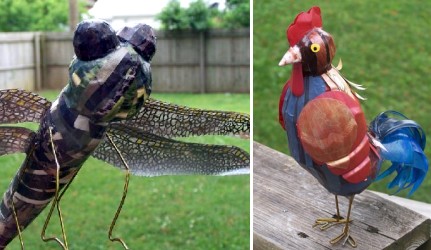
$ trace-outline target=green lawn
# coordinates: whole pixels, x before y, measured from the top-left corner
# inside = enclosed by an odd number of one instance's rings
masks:
[[[169,176],[148,178],[131,176],[128,197],[113,235],[123,238],[131,249],[250,249],[250,189],[249,176],[216,177],[212,176]],[[121,197],[124,183],[124,174],[116,168],[95,159],[91,159],[85,164],[62,200],[62,206],[70,249],[123,249],[119,243],[111,243],[107,238],[108,229]],[[204,95],[182,94],[154,94],[154,98],[199,108],[227,110],[249,113],[249,94],[210,94]],[[43,243],[40,239],[40,232],[47,213],[46,209],[23,233],[24,243],[28,249],[60,249],[56,243]],[[0,189],[5,190],[24,158],[22,154],[1,157],[2,175],[0,182]],[[209,136],[202,139],[193,139],[197,141],[221,144],[225,143],[238,145],[249,152],[249,140]],[[59,220],[53,220],[48,230],[48,235],[54,233],[60,237]],[[54,100],[58,92],[48,91],[40,94]],[[19,240],[15,239],[8,249],[19,249]]]
[[[361,104],[369,122],[380,112],[393,109],[401,112],[422,125],[427,135],[431,137],[431,107],[430,103],[431,85],[430,57],[431,45],[429,32],[431,23],[430,14],[431,2],[415,0],[385,1],[370,0],[358,1],[334,1],[254,0],[254,21],[253,36],[254,54],[253,111],[254,140],[258,141],[282,152],[288,153],[286,137],[278,122],[278,101],[283,86],[290,75],[291,67],[277,67],[279,61],[288,48],[285,31],[288,26],[300,11],[307,11],[312,5],[320,5],[322,12],[324,29],[333,35],[337,48],[337,53],[334,64],[342,57],[343,67],[342,73],[352,81],[363,85],[368,89],[359,93],[368,99]],[[431,186],[431,178],[429,174],[421,187],[411,198],[431,203],[429,192]],[[372,185],[371,189],[391,193],[386,188],[387,179]],[[425,153],[431,159],[431,151],[428,145]],[[406,192],[399,194],[404,197]]]

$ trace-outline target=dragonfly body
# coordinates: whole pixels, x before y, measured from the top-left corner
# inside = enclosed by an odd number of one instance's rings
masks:
[[[17,235],[16,224],[12,212],[11,201],[13,200],[18,215],[19,225],[25,228],[46,206],[54,198],[56,181],[56,163],[50,143],[50,128],[60,167],[60,188],[64,187],[77,173],[83,164],[100,143],[105,134],[109,121],[130,116],[129,112],[134,112],[141,107],[144,101],[144,96],[148,96],[151,84],[149,65],[135,52],[130,44],[122,44],[119,48],[112,52],[106,57],[88,62],[75,58],[70,65],[70,81],[41,119],[40,126],[32,141],[31,152],[27,152],[27,157],[8,189],[0,206],[0,246],[4,246]],[[124,85],[128,85],[127,92]]]
[[[171,138],[201,135],[248,135],[250,126],[248,115],[232,112],[208,111],[168,104],[150,99],[151,87],[151,77],[150,62],[155,52],[155,36],[151,27],[140,24],[132,28],[125,27],[117,35],[105,21],[83,21],[78,27],[74,37],[75,57],[69,66],[69,82],[53,103],[36,94],[21,90],[0,90],[0,125],[23,122],[39,122],[39,129],[35,132],[18,126],[0,126],[0,155],[21,152],[28,155],[7,190],[0,205],[0,250],[18,235],[17,224],[22,230],[30,224],[53,199],[58,203],[56,193],[70,183],[88,158],[92,156],[124,169],[126,160],[131,172],[137,175],[147,176],[179,174],[210,174],[214,175],[239,174],[249,173],[249,155],[241,149],[231,146],[198,144],[176,141]]]
[[[20,226],[24,228],[31,223],[53,198],[55,194],[56,178],[56,164],[54,160],[53,151],[46,142],[49,140],[49,124],[56,125],[51,123],[52,114],[47,114],[41,122],[41,127],[32,142],[34,146],[27,156],[26,159],[4,195],[1,205],[0,224],[1,231],[0,240],[0,247],[5,247],[18,233],[12,211],[12,200],[18,215],[17,218]],[[90,140],[86,140],[86,145],[67,144],[70,147],[62,149],[58,148],[57,152],[57,156],[60,161],[60,188],[64,187],[75,175],[97,144],[89,145]],[[76,152],[80,145],[84,147],[83,153],[79,155],[70,153]],[[101,128],[100,132],[104,132],[105,128]],[[56,132],[58,137],[60,136],[59,132]]]

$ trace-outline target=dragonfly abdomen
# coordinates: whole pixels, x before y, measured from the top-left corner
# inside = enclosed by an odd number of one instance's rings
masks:
[[[41,121],[40,128],[33,140],[30,147],[27,151],[27,157],[5,193],[2,201],[0,205],[0,249],[4,248],[18,233],[12,207],[12,201],[16,211],[18,222],[22,230],[32,222],[49,203],[55,197],[56,187],[56,176],[57,166],[51,145],[52,140],[60,167],[59,172],[59,179],[60,189],[69,183],[78,172],[83,164],[96,148],[104,135],[106,128],[105,124],[96,124],[86,117],[75,112],[60,104],[64,103],[60,94],[59,100],[54,103],[50,110]]]

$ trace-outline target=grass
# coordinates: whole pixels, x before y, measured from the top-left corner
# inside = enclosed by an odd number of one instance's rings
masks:
[[[255,0],[254,5],[253,54],[254,80],[253,84],[254,140],[288,154],[286,137],[278,122],[278,101],[283,86],[290,76],[291,67],[278,67],[277,64],[288,48],[285,30],[299,12],[306,11],[313,5],[320,5],[322,12],[324,29],[333,35],[337,49],[337,54],[334,60],[335,65],[341,57],[344,65],[342,72],[349,80],[363,85],[368,89],[359,93],[368,99],[361,104],[369,122],[380,112],[393,109],[401,112],[422,125],[427,135],[431,137],[431,108],[429,100],[431,92],[430,59],[431,44],[429,40],[429,28],[430,24],[429,13],[431,3],[417,0],[383,1],[370,0],[358,1],[313,1],[275,0],[271,1]],[[411,198],[430,203],[431,178],[428,176],[420,188]],[[390,193],[386,188],[387,179],[371,185],[371,189]],[[427,157],[431,158],[431,150],[429,146],[425,150]],[[400,196],[405,196],[406,192],[401,192]]]
[[[249,176],[216,177],[212,176],[168,176],[148,178],[131,176],[128,196],[113,235],[122,237],[131,249],[250,249],[250,193]],[[62,209],[64,214],[65,224],[70,249],[123,249],[119,243],[111,243],[107,238],[108,229],[121,197],[124,183],[124,174],[106,163],[90,158],[85,164],[62,200]],[[212,94],[204,95],[182,94],[154,94],[154,98],[194,107],[209,109],[228,110],[249,113],[249,94]],[[47,208],[23,233],[24,243],[30,249],[60,249],[54,242],[45,243],[40,240],[40,232],[47,213]],[[5,191],[24,158],[24,154],[1,156],[2,174],[0,189]],[[249,151],[249,140],[218,137],[213,136],[193,141],[223,144],[235,144]],[[58,219],[53,219],[48,230],[48,235],[54,234],[60,236]],[[40,94],[52,100],[59,92],[48,91]],[[19,249],[19,241],[17,237],[7,249]]]

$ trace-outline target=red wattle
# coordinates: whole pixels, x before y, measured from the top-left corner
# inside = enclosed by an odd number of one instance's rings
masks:
[[[303,94],[304,90],[303,75],[302,68],[302,64],[300,63],[294,63],[293,66],[292,76],[291,80],[292,88],[292,93],[296,96],[300,96]]]

